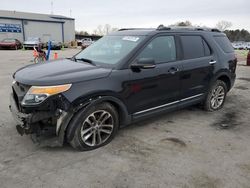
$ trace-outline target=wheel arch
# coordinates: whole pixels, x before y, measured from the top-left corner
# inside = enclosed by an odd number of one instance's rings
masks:
[[[121,99],[117,93],[109,91],[103,92],[105,91],[98,91],[100,92],[90,93],[85,95],[78,98],[72,102],[73,106],[73,110],[74,112],[78,112],[80,109],[85,108],[91,107],[93,105],[104,102],[108,102],[115,107],[119,115],[119,117],[120,125],[127,124],[129,114],[126,106],[122,99]]]
[[[228,91],[230,90],[232,86],[232,82],[230,78],[230,73],[223,71],[224,72],[220,72],[215,75],[214,78],[210,84],[210,86],[214,84],[213,83],[217,80],[222,80],[227,85],[227,89]]]
[[[216,79],[219,80],[220,80],[224,82],[227,86],[227,87],[228,92],[231,88],[231,82],[230,78],[226,75],[221,75]]]
[[[119,127],[122,127],[128,125],[131,121],[131,115],[128,114],[127,108],[125,104],[118,98],[114,96],[108,95],[98,94],[97,94],[86,97],[79,98],[75,101],[72,103],[74,104],[71,109],[71,112],[68,113],[68,121],[61,126],[63,127],[60,127],[59,136],[61,138],[61,142],[65,142],[64,141],[66,137],[65,136],[67,133],[69,126],[75,115],[76,115],[82,110],[86,111],[88,110],[94,105],[102,103],[107,102],[114,106],[118,113],[119,117]],[[74,131],[70,131],[71,133],[69,133],[69,138],[71,138],[72,137],[72,132]]]

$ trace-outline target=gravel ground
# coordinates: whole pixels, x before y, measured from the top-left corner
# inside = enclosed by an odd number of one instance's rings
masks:
[[[15,187],[21,188],[25,187],[105,187],[109,188],[118,187],[185,187],[233,188],[240,187],[250,187],[250,98],[250,67],[243,66],[244,62],[240,62],[237,68],[237,78],[234,89],[229,92],[224,108],[218,112],[210,113],[203,111],[197,106],[170,113],[121,129],[115,139],[108,146],[89,152],[77,152],[67,145],[61,148],[55,148],[41,147],[34,145],[28,136],[19,136],[15,129],[15,123],[8,109],[10,88],[12,80],[11,75],[15,70],[27,64],[32,63],[32,51],[7,51],[0,51],[0,94],[1,98],[0,103],[0,188]],[[80,50],[68,49],[59,53],[59,57],[68,57]]]

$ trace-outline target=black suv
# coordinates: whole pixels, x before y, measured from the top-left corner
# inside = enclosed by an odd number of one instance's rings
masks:
[[[212,111],[222,108],[227,92],[232,88],[236,76],[235,72],[237,61],[233,48],[226,35],[215,29],[189,28],[171,28],[160,26],[156,29],[122,29],[104,37],[71,58],[27,66],[16,71],[13,76],[14,80],[12,87],[10,110],[17,121],[17,129],[20,134],[31,134],[35,138],[42,138],[46,135],[54,136],[50,143],[61,145],[66,141],[76,148],[82,150],[90,150],[103,146],[112,140],[120,127],[160,113],[200,103],[204,105],[205,110]]]

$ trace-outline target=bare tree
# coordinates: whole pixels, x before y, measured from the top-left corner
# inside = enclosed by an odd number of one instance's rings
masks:
[[[110,33],[112,29],[110,25],[109,24],[105,24],[103,28],[103,31],[105,35],[106,35]]]
[[[192,26],[192,23],[190,21],[186,20],[185,22],[179,22],[175,24],[178,26]]]
[[[192,26],[192,23],[190,21],[186,20],[186,21],[177,22],[173,24],[169,25],[169,27],[176,26]]]
[[[96,28],[98,29],[93,30],[93,33],[96,35],[106,35],[110,33],[111,32],[118,30],[117,28],[110,27],[112,26],[108,24],[103,25],[105,26],[100,25]]]
[[[96,30],[97,30],[97,34],[100,35],[104,35],[103,28],[103,26],[101,25],[99,25]]]
[[[224,31],[232,26],[232,23],[228,21],[222,20],[223,21],[219,21],[216,25],[216,26],[219,30]]]
[[[86,31],[75,31],[75,34],[84,35],[88,35],[90,34]]]

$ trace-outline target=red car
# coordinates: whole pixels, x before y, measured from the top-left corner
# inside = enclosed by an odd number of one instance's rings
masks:
[[[22,46],[21,42],[19,40],[11,38],[7,38],[3,40],[0,42],[0,48],[3,49],[3,48],[8,49],[14,49],[16,50],[21,48]]]

